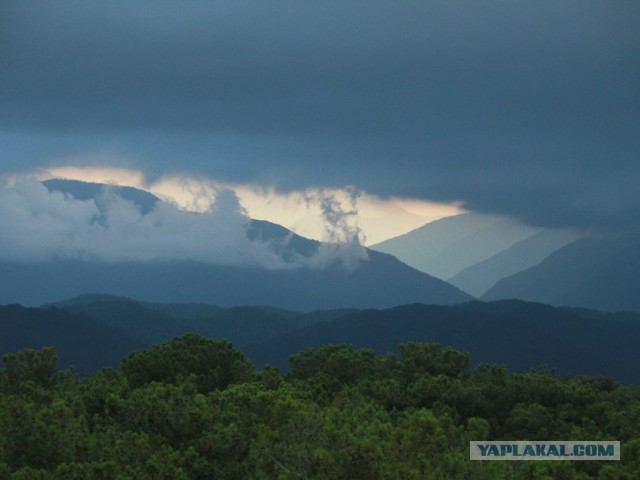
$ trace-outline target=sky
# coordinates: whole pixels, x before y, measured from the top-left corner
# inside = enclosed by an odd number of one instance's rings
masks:
[[[355,205],[368,244],[411,229],[440,216],[467,210],[514,216],[534,226],[569,226],[587,229],[616,228],[640,224],[640,1],[549,0],[371,1],[116,1],[67,1],[5,0],[0,3],[0,175],[75,171],[75,178],[109,178],[120,172],[119,183],[153,187],[158,194],[173,195],[184,208],[207,209],[217,192],[232,188],[250,216],[273,219],[317,238],[327,234],[318,220],[325,200],[339,197],[346,212]]]

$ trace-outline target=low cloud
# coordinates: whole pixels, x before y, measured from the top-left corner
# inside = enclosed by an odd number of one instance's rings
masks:
[[[304,237],[326,242],[350,242],[356,229],[361,245],[372,245],[414,229],[437,219],[462,213],[459,203],[439,203],[396,197],[383,199],[355,187],[331,188],[318,187],[284,192],[272,186],[223,182],[216,179],[183,174],[166,175],[154,181],[147,181],[143,171],[120,168],[63,166],[41,170],[34,176],[39,179],[60,178],[134,187],[149,191],[182,210],[205,213],[214,204],[218,192],[225,190],[234,190],[249,218],[265,220],[282,225]],[[332,221],[331,209],[339,205],[342,212],[341,222]],[[350,210],[350,215],[343,214]]]
[[[221,265],[260,267],[274,269],[305,267],[319,268],[338,261],[349,268],[355,260],[362,259],[362,246],[350,244],[321,246],[314,255],[307,257],[289,253],[285,258],[282,254],[282,244],[287,238],[267,240],[247,238],[247,229],[251,222],[233,191],[223,190],[217,192],[214,203],[206,211],[199,213],[183,211],[168,203],[159,201],[153,210],[145,213],[133,202],[122,197],[115,188],[106,187],[96,199],[80,200],[58,191],[51,191],[37,180],[12,179],[0,187],[0,256],[1,260],[20,261],[80,260],[103,262],[130,261],[184,261],[189,260]]]
[[[349,188],[344,191],[347,195],[346,202],[343,202],[334,195],[329,195],[322,197],[319,201],[323,217],[327,225],[327,230],[330,237],[333,242],[342,243],[362,243],[364,240],[364,235],[357,223],[357,199],[359,195],[353,188]],[[348,203],[345,208],[344,203]]]

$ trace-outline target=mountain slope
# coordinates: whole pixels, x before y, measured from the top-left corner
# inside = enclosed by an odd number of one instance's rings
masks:
[[[311,317],[299,313],[268,307],[241,307],[223,308],[213,305],[199,304],[172,304],[146,303],[120,297],[112,297],[101,295],[86,295],[77,298],[55,303],[53,307],[79,315],[95,323],[114,330],[134,339],[147,347],[190,332],[213,338],[225,338],[242,348],[253,343],[267,339],[286,332],[307,326],[315,320]]]
[[[382,242],[371,247],[375,250],[391,254],[412,267],[441,279],[448,279],[468,267],[493,256],[537,232],[537,229],[526,226],[515,220],[509,218],[473,213],[467,213],[437,220],[405,234]]]
[[[137,206],[141,213],[146,214],[153,210],[160,199],[151,193],[136,188],[85,182],[75,180],[55,179],[51,179],[42,182],[49,191],[55,191],[71,195],[76,199],[84,201],[99,199],[106,191],[119,196]]]
[[[352,270],[337,266],[330,266],[323,269],[300,268],[285,270],[270,270],[255,268],[211,265],[194,262],[126,262],[103,263],[75,261],[62,261],[31,264],[4,262],[0,264],[0,303],[22,303],[28,305],[36,305],[91,292],[99,292],[122,296],[130,296],[147,302],[212,303],[227,307],[238,305],[273,305],[280,308],[304,311],[331,308],[382,308],[405,303],[420,302],[443,304],[454,304],[472,298],[451,285],[404,265],[392,256],[371,251],[369,260]]]
[[[629,232],[594,236],[578,240],[562,248],[534,267],[501,280],[482,297],[486,300],[494,300],[508,298],[518,298],[558,305],[565,305],[597,309],[607,311],[621,311],[625,310],[640,311],[640,291],[637,278],[640,273],[640,244],[636,232]]]
[[[0,356],[6,353],[13,352],[26,348],[38,349],[49,346],[55,346],[58,354],[58,365],[63,368],[74,365],[83,371],[92,371],[107,366],[117,366],[121,359],[130,352],[146,347],[145,343],[135,339],[114,328],[96,323],[89,318],[78,313],[50,308],[46,309],[26,308],[19,305],[0,306]]]
[[[324,311],[305,314],[266,307],[235,307],[227,309],[212,305],[178,304],[155,304],[138,302],[127,298],[98,295],[85,295],[39,308],[28,308],[18,305],[0,306],[0,356],[26,348],[38,349],[49,346],[55,347],[58,354],[60,368],[75,365],[79,371],[94,371],[106,366],[117,366],[122,358],[135,350],[140,350],[188,333],[197,333],[210,338],[226,339],[243,349],[257,342],[265,341],[278,335],[307,326],[315,322],[331,320],[343,315],[345,311]]]
[[[334,308],[382,308],[405,303],[417,302],[451,304],[469,300],[470,296],[445,282],[413,269],[391,256],[358,248],[355,256],[344,249],[297,236],[285,228],[268,222],[247,219],[246,230],[240,231],[249,240],[246,248],[269,248],[270,254],[280,259],[276,268],[257,267],[248,262],[246,266],[222,265],[196,260],[104,260],[57,259],[35,262],[5,260],[0,263],[0,303],[19,303],[32,306],[94,292],[135,298],[149,302],[208,303],[223,306],[250,305],[266,305],[295,310],[308,310]],[[49,181],[46,187],[86,201],[93,199],[99,204],[103,195],[124,195],[124,199],[135,204],[142,215],[141,219],[128,220],[136,226],[161,201],[151,194],[134,189],[123,189],[79,182]],[[146,237],[137,237],[135,248],[144,253]],[[173,211],[172,215],[194,217],[194,213]],[[107,205],[100,211],[110,212]],[[176,237],[187,235],[177,231]],[[108,226],[107,220],[97,219]],[[197,246],[205,249],[208,244]]]
[[[488,259],[466,268],[454,276],[448,279],[448,282],[477,297],[481,296],[501,279],[527,269],[539,263],[556,250],[574,241],[580,237],[579,233],[575,231],[562,229],[545,229],[521,241]]]
[[[408,305],[385,310],[365,310],[349,314],[332,321],[319,323],[287,333],[253,346],[247,352],[257,365],[268,363],[286,368],[288,357],[306,348],[330,344],[345,343],[373,349],[380,354],[396,350],[397,344],[405,342],[434,342],[469,351],[474,363],[503,363],[515,371],[525,371],[535,367],[548,365],[563,373],[613,376],[623,381],[640,384],[640,371],[636,368],[640,355],[637,349],[640,339],[640,314],[605,314],[518,301],[501,301],[490,303],[475,302],[454,306]]]
[[[288,357],[308,348],[329,344],[346,343],[384,353],[395,350],[399,342],[433,342],[468,350],[475,363],[502,363],[517,372],[548,364],[562,373],[612,376],[622,381],[640,384],[640,371],[636,368],[640,357],[636,346],[640,343],[640,313],[604,313],[591,310],[558,307],[516,300],[486,303],[475,301],[454,306],[413,304],[382,310],[342,310],[322,311],[305,314],[264,307],[224,308],[173,304],[168,307],[175,315],[164,312],[166,305],[142,303],[127,299],[102,297],[84,298],[59,303],[58,307],[32,309],[14,305],[0,308],[0,355],[27,347],[56,346],[62,367],[74,364],[82,371],[91,371],[106,365],[115,365],[128,353],[188,332],[196,332],[211,338],[226,338],[240,348],[259,366],[269,363],[286,369]]]

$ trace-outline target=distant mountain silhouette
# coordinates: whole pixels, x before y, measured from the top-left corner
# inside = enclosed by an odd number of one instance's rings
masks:
[[[605,311],[640,311],[640,290],[638,284],[638,278],[640,274],[640,244],[638,232],[602,234],[580,239],[556,251],[539,264],[531,268],[501,280],[484,295],[482,299],[491,300],[510,298],[518,298],[558,305],[565,305],[597,309]]]
[[[468,213],[437,220],[405,234],[371,246],[372,249],[393,255],[402,261],[421,271],[442,279],[451,278],[463,269],[489,258],[522,240],[536,233],[539,229],[532,228],[510,218],[474,213]]]
[[[214,338],[225,338],[243,348],[259,340],[264,340],[285,332],[306,326],[317,320],[313,314],[305,314],[269,307],[239,307],[223,308],[215,305],[199,304],[170,304],[141,302],[126,298],[104,295],[84,295],[76,298],[52,304],[45,307],[67,311],[91,321],[90,323],[117,331],[146,347],[169,340],[174,337],[191,332]],[[340,315],[342,311],[337,310],[330,318]]]
[[[565,229],[545,229],[517,243],[492,257],[466,268],[446,281],[479,298],[501,279],[527,269],[538,264],[553,252],[579,238],[580,234],[576,231]]]
[[[82,261],[54,261],[43,263],[0,263],[0,303],[17,303],[36,305],[89,292],[98,292],[124,296],[130,295],[148,302],[201,303],[214,303],[222,306],[271,304],[277,307],[305,311],[323,308],[382,308],[405,303],[419,301],[441,304],[453,304],[472,298],[451,285],[404,265],[392,256],[370,251],[370,259],[351,271],[336,264],[323,269],[301,268],[282,270],[214,265],[185,261],[163,262],[128,262],[106,263]]]
[[[38,349],[49,346],[56,346],[59,364],[63,368],[73,365],[84,371],[91,371],[108,366],[117,366],[120,360],[130,352],[145,347],[145,342],[139,341],[114,327],[99,324],[87,317],[74,312],[52,308],[40,309],[23,307],[19,305],[0,306],[0,356],[6,353],[15,352],[25,348]]]
[[[332,320],[355,310],[331,310],[303,313],[284,310],[271,307],[238,307],[226,308],[205,304],[171,304],[140,302],[124,297],[90,294],[46,305],[41,308],[28,308],[18,305],[0,306],[0,356],[26,348],[38,349],[47,346],[54,346],[58,353],[61,369],[73,365],[81,371],[93,371],[106,366],[117,366],[121,359],[132,351],[149,347],[187,333],[197,333],[210,338],[227,339],[243,350],[255,343],[267,340],[281,334],[308,326],[316,322]]]
[[[0,355],[27,347],[55,346],[58,351],[62,368],[74,363],[80,371],[94,370],[107,365],[115,365],[128,353],[188,332],[195,332],[211,338],[225,338],[240,348],[259,366],[269,363],[286,369],[288,358],[306,348],[328,344],[345,343],[373,349],[379,353],[394,351],[399,343],[413,341],[438,343],[468,350],[474,363],[502,363],[519,372],[546,365],[562,373],[612,376],[624,382],[640,384],[639,355],[637,347],[640,342],[640,313],[603,313],[591,310],[554,307],[542,304],[512,300],[487,303],[475,301],[453,306],[413,304],[381,310],[329,310],[301,313],[266,307],[236,307],[227,309],[216,306],[199,304],[153,304],[105,296],[84,296],[40,309],[13,306],[0,307]]]
[[[210,303],[228,307],[236,305],[272,305],[276,307],[305,311],[323,308],[382,308],[412,302],[454,304],[473,298],[449,284],[406,265],[390,255],[368,250],[368,258],[349,269],[334,261],[324,268],[296,268],[268,269],[256,267],[223,266],[192,261],[122,261],[56,260],[37,262],[4,261],[0,263],[0,303],[19,303],[32,306],[93,292],[131,297],[151,302]],[[320,242],[303,238],[278,225],[269,222],[253,220],[247,230],[248,239],[278,240],[272,243],[278,255],[286,261],[298,255],[309,257],[321,248]],[[94,198],[98,204],[105,188],[113,195],[120,195],[136,204],[142,213],[148,212],[160,201],[157,197],[137,189],[105,186],[80,182],[49,180],[46,187],[85,200]]]
[[[86,182],[74,180],[58,179],[52,179],[41,182],[51,191],[56,191],[73,196],[75,199],[84,201],[98,199],[107,191],[119,196],[135,204],[143,214],[149,213],[161,199],[149,192],[131,187],[127,187]]]
[[[319,322],[256,344],[246,351],[258,366],[269,363],[286,369],[288,357],[306,348],[339,343],[351,344],[360,348],[371,348],[381,354],[395,350],[397,344],[410,341],[438,343],[469,351],[473,363],[501,363],[518,372],[544,366],[551,367],[562,373],[612,376],[622,381],[640,384],[640,371],[637,367],[640,356],[637,347],[640,343],[640,314],[604,314],[599,312],[555,307],[541,304],[513,300],[485,303],[476,301],[455,306],[409,305],[383,310],[364,310],[352,313],[328,322]]]

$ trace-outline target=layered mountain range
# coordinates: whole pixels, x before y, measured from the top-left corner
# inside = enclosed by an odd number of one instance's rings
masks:
[[[554,252],[537,265],[499,281],[481,298],[488,300],[508,298],[517,298],[547,303],[554,305],[568,305],[610,311],[640,311],[640,289],[638,281],[640,274],[640,243],[637,231],[627,230],[623,232],[609,232],[602,234],[594,234],[576,241]]]
[[[0,219],[0,303],[18,303],[32,306],[89,293],[127,296],[150,302],[210,303],[228,307],[239,305],[265,305],[301,311],[331,308],[386,308],[408,303],[455,304],[477,298],[492,300],[516,298],[561,306],[565,305],[611,311],[640,311],[640,303],[636,279],[640,270],[640,247],[637,230],[585,233],[570,229],[533,228],[511,218],[472,213],[441,219],[367,249],[354,240],[338,243],[324,243],[302,237],[279,225],[246,217],[233,194],[220,191],[212,210],[202,214],[184,211],[146,191],[133,188],[64,180],[49,180],[41,184],[2,191],[3,215]]]
[[[420,270],[434,275],[483,300],[521,299],[551,304],[590,308],[608,311],[640,311],[640,292],[637,279],[640,274],[640,235],[637,229],[630,228],[592,232],[580,232],[574,229],[544,228],[532,229],[512,219],[469,213],[436,221],[401,236],[392,238],[371,248],[392,254]]]
[[[286,369],[288,357],[304,349],[332,343],[347,343],[385,353],[408,341],[436,342],[470,351],[474,363],[504,363],[517,371],[548,365],[570,374],[609,375],[626,382],[640,383],[635,363],[640,335],[639,313],[608,313],[576,307],[586,307],[603,311],[640,311],[636,278],[640,268],[640,249],[635,232],[621,231],[587,235],[570,230],[532,228],[511,219],[471,213],[439,220],[375,248],[391,250],[409,263],[425,260],[418,267],[432,270],[433,275],[408,265],[391,254],[365,248],[355,241],[331,244],[304,238],[279,225],[246,217],[234,196],[221,191],[210,213],[185,212],[145,190],[64,180],[52,180],[3,193],[0,269],[0,304],[12,304],[0,308],[0,354],[28,347],[56,346],[62,366],[75,365],[82,371],[116,364],[128,353],[189,332],[231,340],[259,365],[273,364]],[[476,301],[464,289],[488,302]]]
[[[220,207],[210,215],[181,211],[150,193],[132,188],[63,180],[51,180],[44,183],[47,192],[35,191],[47,205],[45,213],[33,213],[30,222],[47,222],[39,235],[62,231],[51,242],[59,242],[64,255],[42,255],[38,258],[4,258],[0,263],[0,303],[16,303],[34,305],[88,293],[122,295],[153,302],[203,302],[224,306],[247,305],[267,305],[304,311],[321,308],[364,307],[382,308],[412,302],[451,304],[469,300],[471,296],[441,280],[412,268],[390,255],[366,249],[355,242],[344,244],[327,244],[301,237],[281,226],[245,217],[231,199],[229,208]],[[57,220],[67,214],[66,209],[83,220],[69,225],[59,226]],[[38,240],[38,253],[46,250],[46,239]],[[22,244],[14,241],[11,248],[21,253]],[[28,244],[32,239],[26,238],[19,241]]]

